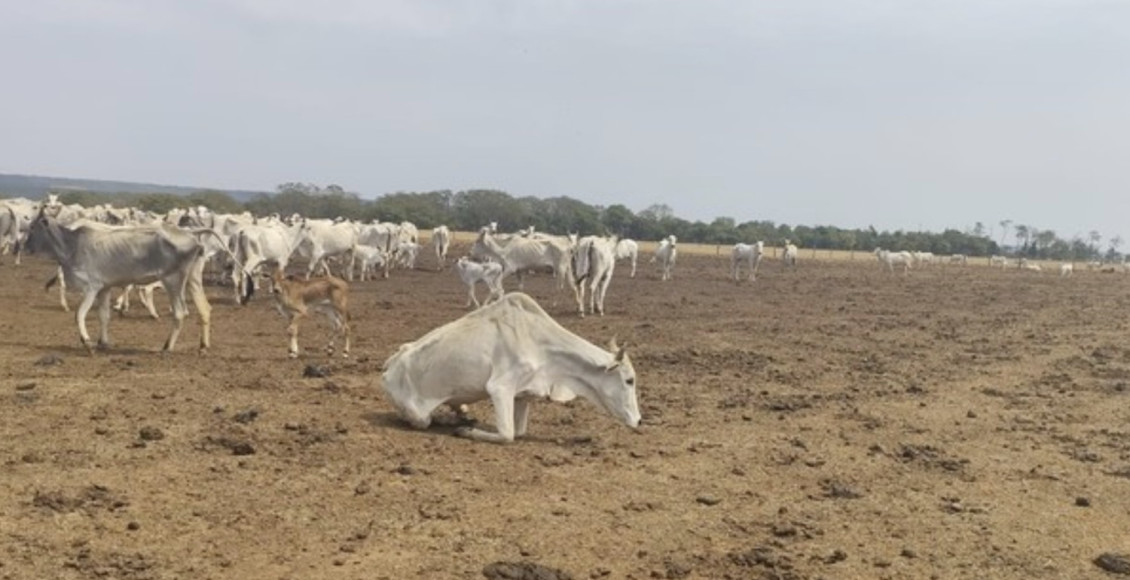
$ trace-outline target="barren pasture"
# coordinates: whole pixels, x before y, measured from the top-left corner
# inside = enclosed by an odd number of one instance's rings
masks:
[[[397,422],[379,389],[381,363],[399,346],[464,313],[465,290],[451,271],[435,272],[426,251],[420,270],[353,285],[354,358],[328,360],[318,351],[329,331],[322,321],[303,324],[303,358],[287,360],[284,324],[263,294],[245,308],[232,305],[230,287],[211,286],[214,349],[202,356],[194,351],[200,330],[190,317],[176,353],[159,355],[169,320],[150,321],[139,307],[111,323],[112,349],[89,357],[79,346],[74,322],[41,287],[54,268],[36,258],[0,269],[0,578],[243,579],[484,578],[523,578],[517,566],[502,571],[494,562],[528,563],[526,578],[551,578],[550,567],[578,578],[1102,578],[1108,575],[1092,562],[1102,552],[1130,552],[1130,346],[1127,342],[1130,278],[1086,272],[1064,279],[977,267],[940,267],[888,277],[871,258],[812,262],[802,248],[800,268],[791,272],[768,260],[757,283],[727,282],[728,261],[714,255],[681,254],[673,282],[661,283],[642,254],[639,277],[630,280],[622,262],[609,290],[607,317],[578,318],[547,276],[533,277],[526,289],[568,328],[601,345],[614,335],[627,342],[638,373],[643,427],[633,432],[585,402],[533,405],[529,437],[508,447],[466,441],[441,428],[419,433]],[[310,364],[328,366],[330,377],[303,377]],[[493,421],[486,403],[471,409],[477,420]]]

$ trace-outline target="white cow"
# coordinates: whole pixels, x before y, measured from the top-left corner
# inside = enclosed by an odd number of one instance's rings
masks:
[[[654,256],[649,261],[653,263],[658,262],[661,272],[661,279],[664,281],[670,280],[677,256],[677,249],[676,247],[677,239],[675,235],[670,235],[660,241]]]
[[[303,233],[301,224],[289,225],[280,221],[271,221],[256,225],[245,225],[239,228],[231,242],[236,261],[242,263],[247,272],[252,274],[258,271],[262,264],[270,262],[277,265],[285,270],[293,254],[301,242]],[[233,267],[232,278],[237,300],[243,295],[253,292],[256,281],[253,275],[245,275],[242,269]]]
[[[749,280],[754,281],[761,261],[764,253],[764,245],[763,241],[759,241],[753,244],[738,243],[733,248],[731,254],[731,276],[735,282],[740,281],[740,272],[742,264],[745,263],[749,272]]]
[[[996,255],[992,255],[989,259],[989,263],[990,267],[994,267],[999,266],[1002,270],[1006,268],[1008,260],[1005,256]]]
[[[389,258],[394,253],[399,243],[401,225],[389,222],[372,223],[359,226],[358,243],[383,249]],[[392,263],[392,259],[387,259],[384,264],[382,276],[387,279]]]
[[[455,434],[480,441],[507,443],[526,434],[530,403],[536,399],[568,401],[580,395],[634,429],[641,421],[636,392],[636,374],[628,355],[612,341],[610,353],[558,325],[530,296],[512,292],[498,301],[433,330],[415,342],[405,344],[385,362],[381,386],[400,416],[418,430],[430,426],[432,413],[441,406],[455,407],[489,399],[494,407],[496,432],[463,427]]]
[[[787,238],[784,242],[782,257],[782,261],[785,266],[791,266],[795,268],[798,255],[798,250],[797,246],[791,243]]]
[[[445,265],[451,238],[450,232],[446,225],[441,225],[433,229],[431,241],[437,258],[437,270],[442,270]]]
[[[896,265],[903,267],[903,274],[906,275],[912,264],[914,259],[910,252],[905,251],[897,252],[892,252],[877,247],[874,252],[881,266],[885,265],[888,272],[893,273]]]
[[[1074,268],[1073,264],[1069,263],[1064,263],[1060,265],[1059,270],[1060,277],[1072,276]]]
[[[409,269],[415,269],[415,264],[421,248],[421,245],[415,242],[401,241],[395,249],[394,258],[398,266]]]
[[[28,249],[34,251],[43,250],[48,252],[61,264],[66,284],[84,291],[84,297],[75,315],[82,344],[89,349],[93,348],[84,319],[95,301],[99,303],[100,334],[98,346],[109,346],[110,291],[113,287],[161,281],[167,291],[174,315],[173,328],[164,345],[164,351],[173,351],[187,312],[186,296],[193,300],[202,328],[200,349],[207,349],[210,345],[210,307],[203,289],[204,246],[197,234],[160,224],[121,230],[106,231],[87,226],[81,226],[72,230],[62,227],[52,218],[41,210],[32,224],[28,238]],[[203,235],[215,235],[209,230],[203,230]]]
[[[309,280],[314,271],[320,266],[326,276],[331,274],[325,259],[334,256],[343,256],[351,251],[359,242],[359,228],[351,222],[333,222],[325,220],[317,220],[303,219],[301,227],[303,236],[298,247],[310,258],[305,279]],[[346,281],[353,281],[354,271],[354,260],[351,256],[345,275]]]
[[[935,262],[935,255],[931,252],[910,252],[911,255],[915,264],[922,268]]]
[[[1019,268],[1023,271],[1029,271],[1031,272],[1042,273],[1042,267],[1038,263],[1030,262],[1025,258],[1020,258]]]
[[[489,303],[502,297],[504,292],[501,282],[504,267],[498,262],[476,262],[466,257],[461,257],[455,264],[455,271],[463,282],[468,288],[468,302],[465,306],[469,307],[473,304],[477,307],[482,306],[475,295],[475,285],[481,281],[488,289],[489,293],[485,303]]]
[[[399,224],[398,233],[400,242],[417,243],[419,235],[418,233],[418,229],[412,222],[404,221]]]
[[[634,278],[636,274],[638,255],[638,244],[634,240],[628,239],[621,239],[616,246],[615,252],[617,260],[626,259],[630,259],[631,267],[630,278]]]
[[[968,257],[963,254],[954,254],[949,256],[948,263],[953,264],[958,264],[963,267],[967,265],[968,261]]]
[[[545,239],[536,239],[513,237],[507,245],[499,244],[485,227],[480,232],[472,248],[472,255],[489,257],[500,262],[503,266],[503,278],[513,274],[517,274],[520,290],[524,285],[523,272],[530,269],[547,267],[552,268],[557,279],[559,290],[567,283],[572,290],[580,313],[584,313],[581,298],[573,276],[571,265],[571,247],[568,241],[557,238]]]
[[[589,283],[590,290],[589,311],[604,315],[604,301],[614,270],[616,258],[615,254],[617,243],[615,239],[609,239],[593,236],[588,236],[578,240],[573,253],[573,270],[580,293],[582,306],[580,315],[584,316],[584,308],[585,282]]]
[[[383,248],[361,244],[354,247],[354,258],[360,266],[359,281],[373,280],[373,271],[377,268],[383,269],[388,258],[387,254]]]

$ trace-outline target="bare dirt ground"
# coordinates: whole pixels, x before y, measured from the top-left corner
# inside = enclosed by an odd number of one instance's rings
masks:
[[[552,308],[553,285],[545,275],[529,281],[526,289],[567,327],[601,345],[614,335],[631,343],[645,424],[635,433],[584,402],[534,405],[528,438],[507,447],[466,441],[442,429],[417,432],[399,424],[379,390],[381,364],[397,346],[463,314],[464,289],[451,271],[395,271],[392,278],[353,285],[354,359],[327,359],[318,351],[328,333],[325,323],[306,324],[299,339],[308,354],[288,361],[282,320],[260,294],[248,307],[233,306],[228,287],[209,286],[214,308],[213,350],[202,357],[194,351],[200,330],[190,318],[175,354],[158,355],[169,322],[148,320],[139,307],[112,323],[113,350],[90,356],[80,349],[73,320],[41,289],[52,268],[36,259],[0,270],[0,579],[68,579],[555,578],[667,578],[1106,578],[1092,560],[1104,552],[1130,552],[1130,346],[1127,342],[1130,278],[1081,272],[1069,279],[955,266],[886,277],[871,259],[803,262],[795,272],[768,262],[756,284],[726,282],[727,265],[716,256],[681,256],[673,282],[662,284],[644,263],[634,281],[621,265],[609,291],[608,316],[578,319],[564,301]],[[309,364],[329,366],[331,377],[303,378]],[[490,423],[490,405],[479,404],[472,414]]]

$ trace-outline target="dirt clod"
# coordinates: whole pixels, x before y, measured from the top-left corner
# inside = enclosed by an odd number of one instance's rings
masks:
[[[143,441],[157,441],[165,438],[164,432],[159,428],[151,426],[144,426],[139,431],[139,438]]]
[[[254,407],[237,413],[233,416],[233,420],[238,423],[245,424],[249,424],[259,417],[260,411]]]
[[[500,561],[489,564],[483,568],[482,573],[488,580],[573,580],[573,576],[567,572],[557,569],[530,562],[504,562]]]
[[[65,361],[62,357],[54,353],[49,353],[44,355],[35,361],[33,365],[40,366],[54,366],[62,364]]]
[[[303,372],[303,377],[308,378],[323,378],[328,377],[333,373],[328,366],[310,364],[306,366]]]
[[[1110,573],[1130,576],[1130,556],[1108,552],[1102,554],[1094,559],[1095,565]]]

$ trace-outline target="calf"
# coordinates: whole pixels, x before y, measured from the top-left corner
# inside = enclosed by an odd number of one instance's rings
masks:
[[[332,355],[335,349],[334,343],[339,334],[344,335],[343,357],[348,357],[351,343],[348,308],[348,299],[349,287],[346,282],[331,275],[309,280],[301,280],[286,276],[281,267],[276,267],[272,274],[273,288],[272,292],[276,300],[276,308],[288,321],[288,333],[290,338],[289,355],[292,359],[298,356],[298,324],[301,319],[309,314],[310,309],[323,312],[330,321],[332,328],[330,339],[326,349],[328,354]]]
[[[486,303],[502,298],[503,290],[501,282],[503,271],[503,266],[496,262],[476,262],[462,256],[455,264],[455,270],[463,282],[468,288],[468,296],[467,308],[473,303],[476,307],[482,306],[475,295],[475,284],[481,281],[487,287],[489,292]]]

